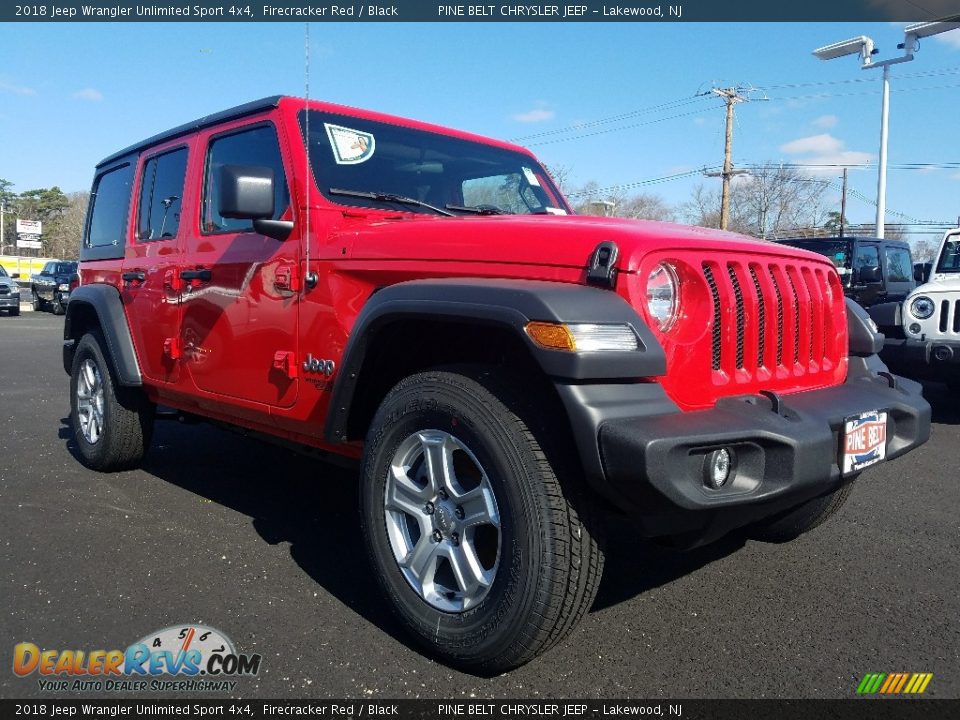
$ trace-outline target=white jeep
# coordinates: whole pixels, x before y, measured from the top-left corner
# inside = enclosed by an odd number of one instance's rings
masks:
[[[897,365],[911,376],[920,376],[945,381],[953,390],[960,390],[960,229],[947,231],[940,245],[928,280],[908,295],[903,304],[902,319],[905,338],[897,355]]]

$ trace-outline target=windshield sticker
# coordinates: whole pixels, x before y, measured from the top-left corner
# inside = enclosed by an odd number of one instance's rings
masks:
[[[522,170],[526,179],[528,183],[532,186],[540,187],[540,184],[537,178],[532,169],[526,167],[522,167]]]
[[[545,207],[544,209],[547,214],[556,215],[567,215],[566,209],[550,207]]]
[[[342,165],[357,164],[367,161],[373,156],[375,147],[375,139],[372,134],[336,125],[324,123],[336,164]]]

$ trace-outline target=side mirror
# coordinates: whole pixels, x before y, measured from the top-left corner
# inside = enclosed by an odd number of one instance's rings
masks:
[[[927,282],[932,268],[932,263],[917,263],[912,267],[914,268],[913,277],[916,282],[922,284]]]
[[[9,276],[13,279],[18,279],[20,278],[20,274],[18,273],[14,273]]]
[[[862,267],[859,272],[859,279],[862,284],[873,284],[882,282],[880,267],[876,266]]]
[[[292,221],[271,220],[274,213],[274,172],[270,168],[257,166],[225,165],[219,168],[218,183],[218,194],[219,212],[222,217],[237,219],[252,219],[255,232],[283,241],[288,237],[293,228]]]

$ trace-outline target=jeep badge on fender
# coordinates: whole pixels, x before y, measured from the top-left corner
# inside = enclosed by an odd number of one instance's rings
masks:
[[[526,663],[567,636],[594,601],[603,568],[604,513],[630,514],[639,533],[690,547],[739,529],[756,538],[783,542],[813,528],[838,511],[860,473],[919,447],[929,436],[930,412],[917,383],[892,375],[877,356],[884,338],[861,307],[847,298],[833,261],[812,252],[701,228],[575,215],[543,165],[525,148],[416,121],[299,98],[273,96],[176,127],[105,158],[96,168],[81,253],[82,285],[71,294],[65,319],[63,365],[69,376],[72,432],[81,462],[102,473],[137,466],[148,452],[157,404],[235,424],[266,439],[361,459],[359,523],[383,596],[414,640],[449,664],[488,675]]]

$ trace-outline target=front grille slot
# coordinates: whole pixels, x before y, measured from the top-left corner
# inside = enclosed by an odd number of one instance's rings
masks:
[[[948,324],[950,305],[949,301],[945,300],[941,302],[939,325],[940,332],[946,332]]]
[[[783,334],[784,326],[783,321],[784,317],[783,306],[783,298],[779,283],[774,272],[773,267],[769,267],[768,270],[775,291],[777,303],[777,336],[776,363],[778,366],[782,365],[783,355]]]
[[[722,332],[721,321],[722,315],[718,287],[711,268],[704,262],[703,267],[704,274],[711,293],[713,304],[712,349],[712,369],[715,371],[720,369],[721,365],[721,342]]]
[[[741,370],[744,366],[744,343],[745,321],[744,301],[742,292],[736,271],[732,265],[728,265],[728,270],[734,293],[736,313],[736,367]]]
[[[960,300],[957,300],[954,305],[953,324],[953,333],[960,333]]]
[[[753,282],[757,304],[758,324],[758,366],[765,366],[765,359],[766,321],[765,302],[756,270],[754,266],[750,266],[749,271]]]

